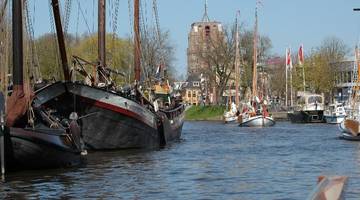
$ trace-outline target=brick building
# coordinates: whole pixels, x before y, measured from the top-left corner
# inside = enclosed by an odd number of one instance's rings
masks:
[[[201,57],[201,52],[209,48],[209,42],[215,42],[224,39],[223,28],[221,22],[211,21],[210,20],[207,14],[207,7],[205,4],[205,12],[202,21],[193,23],[191,26],[191,29],[188,38],[187,60],[187,64],[188,68],[187,73],[188,76],[193,75],[200,75],[202,70],[210,67]]]

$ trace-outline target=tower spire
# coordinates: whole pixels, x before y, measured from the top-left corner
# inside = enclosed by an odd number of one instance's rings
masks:
[[[204,8],[205,6],[204,14],[202,20],[204,22],[210,22],[210,20],[208,16],[208,0],[205,0],[205,3]]]

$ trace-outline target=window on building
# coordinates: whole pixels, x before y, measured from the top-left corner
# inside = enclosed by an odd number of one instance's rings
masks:
[[[348,75],[348,77],[347,82],[350,83],[351,83],[351,72],[349,70]]]
[[[205,34],[207,37],[210,36],[210,26],[206,26],[205,29]]]
[[[196,91],[193,92],[193,97],[196,97]]]
[[[193,83],[194,88],[195,87],[199,87],[199,83],[200,82],[196,81],[194,82]]]
[[[188,97],[191,97],[191,91],[188,91]]]

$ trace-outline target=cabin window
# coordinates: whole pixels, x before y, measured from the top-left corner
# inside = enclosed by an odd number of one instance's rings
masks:
[[[305,98],[303,97],[301,97],[298,102],[299,105],[304,105],[305,103]]]
[[[312,103],[322,103],[322,97],[320,96],[312,96],[308,98],[308,102],[309,104]]]
[[[352,78],[351,74],[353,73],[349,72],[348,73],[348,78],[347,82],[350,83],[351,83],[351,78]]]

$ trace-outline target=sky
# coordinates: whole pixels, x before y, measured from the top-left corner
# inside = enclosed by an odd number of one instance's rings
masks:
[[[295,51],[303,43],[305,54],[313,48],[319,46],[326,37],[335,36],[343,40],[351,49],[358,43],[360,35],[360,12],[354,12],[353,8],[360,7],[360,0],[262,0],[259,9],[259,31],[261,35],[266,35],[271,39],[273,47],[271,51],[274,54],[281,55],[285,54],[285,48],[290,47]],[[192,23],[201,21],[204,11],[205,0],[157,0],[157,5],[159,16],[160,28],[170,32],[171,42],[176,48],[175,55],[176,59],[174,63],[178,74],[186,75],[187,63],[186,51],[188,43],[188,35]],[[254,16],[256,0],[208,0],[208,15],[211,21],[217,21],[227,25],[234,23],[236,11],[240,10],[240,20],[244,23],[247,28],[252,28],[254,23]],[[68,29],[70,33],[79,34],[91,32],[96,32],[97,16],[97,0],[72,0],[69,24]],[[29,0],[29,11],[33,21],[34,26],[35,36],[38,37],[43,34],[51,32],[48,0]],[[131,0],[119,0],[119,12],[116,33],[121,36],[126,37],[132,34],[130,26],[132,17],[129,17],[129,11],[132,12],[132,5],[130,11],[128,3]],[[150,26],[155,24],[152,9],[152,4],[153,0],[142,0],[144,20],[146,24]],[[107,29],[111,31],[115,20],[110,15],[115,13],[115,5],[117,0],[107,0],[108,14]]]

